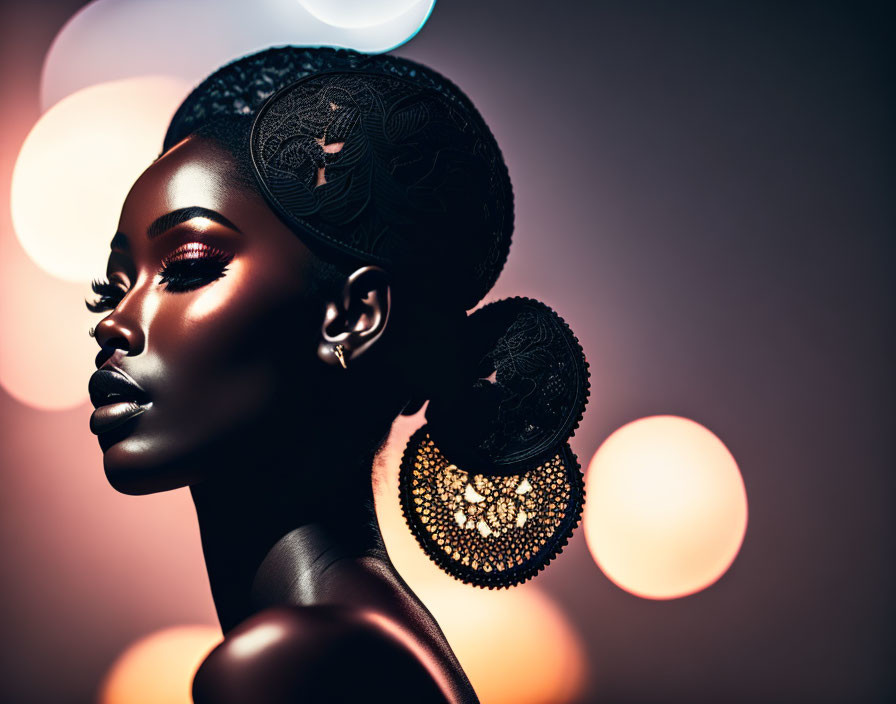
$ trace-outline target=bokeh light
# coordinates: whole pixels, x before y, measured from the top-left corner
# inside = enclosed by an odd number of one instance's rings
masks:
[[[747,499],[741,474],[731,453],[712,432],[692,420],[674,416],[653,416],[629,423],[612,434],[595,453],[586,476],[585,535],[591,554],[604,573],[620,587],[643,598],[666,599],[685,596],[706,588],[722,576],[734,560],[743,541],[747,522]]]
[[[60,410],[75,407],[88,399],[87,384],[90,373],[95,370],[94,359],[99,349],[95,341],[88,336],[89,327],[96,324],[101,317],[88,311],[84,302],[90,293],[87,285],[69,283],[48,275],[29,259],[8,226],[0,234],[0,327],[4,332],[0,346],[0,383],[6,391],[20,402],[41,410]],[[104,268],[100,260],[95,267],[99,274]],[[86,417],[81,432],[86,432]]]
[[[556,603],[533,583],[506,590],[490,591],[456,583],[419,589],[418,593],[437,620],[471,682],[482,704],[564,704],[577,701],[585,686],[586,662],[580,638]]]
[[[203,0],[98,0],[88,4],[68,21],[55,38],[44,63],[40,99],[45,110],[70,94],[91,85],[141,75],[168,75],[178,77],[194,85],[221,66],[244,55],[277,45],[338,46],[373,53],[386,51],[405,43],[419,31],[432,11],[436,0],[308,0],[304,3],[299,0],[217,0],[213,5]]]
[[[423,410],[412,417],[399,417],[394,423],[387,445],[378,457],[374,470],[374,483],[377,514],[389,555],[399,572],[435,616],[483,704],[562,704],[577,701],[586,684],[584,649],[578,633],[554,601],[538,587],[537,580],[508,590],[484,590],[458,582],[437,568],[421,550],[406,524],[401,512],[398,487],[398,471],[401,454],[409,437],[423,422]]]
[[[369,0],[299,0],[300,4],[311,14],[323,22],[339,27],[348,28],[363,28],[394,21],[403,14],[426,6],[427,13],[435,3],[430,0],[377,0],[373,2]]]
[[[182,81],[161,76],[148,76],[91,86],[70,96],[45,113],[31,130],[20,151],[13,173],[11,191],[11,213],[15,231],[26,253],[43,269],[52,275],[68,281],[83,282],[103,273],[110,241],[116,230],[124,198],[137,177],[158,156],[168,122],[190,87]]]
[[[221,641],[222,635],[218,628],[207,626],[196,625],[171,627],[146,636],[130,646],[119,656],[110,668],[101,685],[97,704],[192,704],[191,687],[194,674],[209,652]]]

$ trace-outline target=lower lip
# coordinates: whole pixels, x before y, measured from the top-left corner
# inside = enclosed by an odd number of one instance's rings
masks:
[[[130,401],[110,404],[99,407],[92,414],[90,418],[90,429],[96,436],[119,427],[130,420],[144,413],[148,408],[150,404],[140,404]]]

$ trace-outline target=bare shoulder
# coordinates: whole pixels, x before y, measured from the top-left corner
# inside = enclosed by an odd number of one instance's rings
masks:
[[[452,701],[425,653],[416,647],[413,640],[391,621],[373,612],[342,606],[284,607],[267,609],[254,615],[230,631],[200,666],[193,683],[194,704],[297,704],[301,702],[411,701],[442,704]]]

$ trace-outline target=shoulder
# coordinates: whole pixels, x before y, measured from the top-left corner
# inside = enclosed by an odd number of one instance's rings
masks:
[[[194,704],[297,704],[301,702],[354,702],[376,696],[375,701],[406,701],[444,703],[448,701],[437,683],[435,670],[427,664],[427,657],[395,623],[370,611],[338,606],[292,607],[284,606],[267,609],[254,615],[230,631],[201,665],[193,681]]]

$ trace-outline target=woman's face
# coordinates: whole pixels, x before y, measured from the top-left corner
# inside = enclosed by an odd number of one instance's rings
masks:
[[[213,142],[193,136],[172,149],[143,173],[126,198],[107,267],[108,287],[100,286],[99,302],[109,311],[96,328],[96,338],[102,349],[97,358],[98,373],[91,380],[91,399],[98,408],[91,419],[91,429],[98,434],[108,479],[115,488],[126,493],[148,493],[192,484],[207,478],[219,462],[264,457],[268,440],[290,425],[293,441],[299,441],[295,428],[314,433],[314,414],[296,424],[296,406],[313,406],[316,370],[322,366],[315,354],[323,320],[323,304],[308,293],[314,255],[279,219],[255,191],[240,186],[232,179],[236,169],[229,154]],[[144,393],[127,384],[129,377]]]

